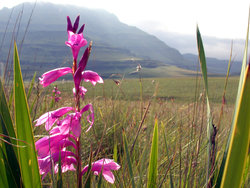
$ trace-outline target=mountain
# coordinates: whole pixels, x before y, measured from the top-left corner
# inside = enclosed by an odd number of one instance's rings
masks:
[[[226,75],[228,67],[228,64],[229,60],[222,60],[215,58],[208,57],[206,58],[207,66],[207,71],[211,74],[215,76]],[[198,56],[193,54],[187,53],[188,54],[183,54],[184,59],[188,62],[189,66],[189,69],[194,70],[196,69],[197,70],[198,57]],[[231,62],[230,75],[239,75],[241,70],[241,62],[232,60]]]
[[[35,69],[39,67],[46,68],[52,68],[60,66],[69,66],[71,63],[71,50],[64,44],[67,39],[66,24],[66,16],[70,16],[74,20],[77,15],[81,15],[80,24],[85,23],[84,37],[89,41],[93,41],[93,48],[90,60],[89,67],[102,72],[118,71],[122,68],[127,69],[135,68],[139,62],[143,67],[147,68],[168,65],[182,66],[183,58],[179,51],[170,47],[152,35],[150,35],[137,28],[120,22],[116,16],[103,10],[93,10],[85,8],[72,6],[57,5],[49,3],[37,3],[33,13],[29,27],[21,51],[21,59],[24,69]],[[15,7],[12,16],[11,9],[3,8],[0,12],[0,25],[6,26],[11,14],[11,19],[4,40],[4,45],[1,51],[0,61],[6,61],[13,30],[19,13],[21,22],[17,21],[16,28],[18,31],[17,41],[20,43],[24,35],[34,4],[26,3]],[[0,38],[4,36],[5,27],[0,28]]]
[[[35,7],[33,3],[25,3],[17,6],[12,9],[4,8],[0,11],[0,39],[4,43],[0,43],[0,62],[7,62],[11,42],[13,35],[17,42],[19,49],[19,53],[23,72],[29,77],[33,75],[34,71],[38,71],[38,75],[53,68],[68,66],[72,65],[71,49],[64,44],[67,39],[67,26],[66,17],[70,16],[73,22],[77,15],[80,15],[80,24],[85,23],[84,37],[89,41],[93,41],[93,46],[89,62],[87,68],[101,73],[102,77],[108,77],[114,73],[127,73],[131,76],[135,75],[130,73],[134,71],[139,63],[143,68],[144,76],[151,77],[159,77],[181,75],[195,75],[197,68],[197,56],[189,54],[188,55],[182,54],[177,50],[167,45],[170,40],[161,41],[156,37],[141,30],[136,27],[121,23],[116,16],[106,11],[97,9],[89,9],[81,7],[61,5],[57,5],[49,3],[37,3]],[[217,59],[208,59],[208,67],[211,61],[212,69],[208,68],[209,72],[218,75],[225,74],[226,70],[224,67],[225,62]]]

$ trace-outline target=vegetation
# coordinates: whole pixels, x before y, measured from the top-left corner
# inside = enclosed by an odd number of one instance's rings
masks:
[[[37,81],[36,72],[30,82],[23,82],[17,46],[14,42],[13,65],[14,76],[13,84],[7,84],[12,81],[10,75],[0,79],[0,185],[7,187],[147,187],[230,187],[250,187],[249,172],[250,112],[249,96],[250,84],[250,69],[247,63],[248,41],[248,30],[246,42],[245,53],[240,77],[229,77],[230,60],[227,77],[209,77],[207,73],[206,57],[204,52],[201,35],[197,26],[197,42],[201,72],[192,72],[193,77],[151,78],[143,78],[147,73],[138,68],[133,74],[139,78],[133,79],[127,79],[126,75],[113,75],[102,84],[93,87],[87,83],[82,84],[88,91],[84,97],[84,101],[80,103],[80,95],[71,93],[74,83],[62,80],[56,82],[44,89]],[[70,110],[75,106],[77,110],[90,106],[89,102],[93,105],[95,117],[93,127],[87,132],[87,109],[81,121],[83,131],[78,136],[79,130],[69,131],[72,139],[75,139],[78,144],[75,148],[66,147],[68,153],[76,152],[77,165],[77,176],[71,171],[63,172],[65,168],[62,156],[66,151],[60,147],[58,163],[45,166],[49,173],[43,180],[40,175],[42,168],[36,157],[42,154],[37,151],[35,142],[49,134],[42,126],[35,126],[35,120],[47,112],[63,106]],[[76,55],[74,59],[73,69],[67,67],[62,69],[74,74],[74,81],[77,82],[77,76],[82,79],[85,67],[84,63],[79,64],[80,72],[77,68]],[[116,165],[114,173],[115,181],[111,178],[108,182],[104,181],[110,173],[99,160],[102,158],[115,160],[108,162]],[[87,61],[91,48],[90,44],[83,59]],[[49,142],[48,160],[51,160],[52,147]],[[47,84],[43,74],[42,82],[43,86]],[[71,26],[70,30],[73,34],[75,26]],[[97,82],[101,83],[102,79],[98,77]],[[95,177],[93,171],[99,174]],[[46,81],[52,83],[51,78]],[[58,77],[57,73],[51,76]],[[55,114],[52,118],[58,118]],[[57,171],[53,171],[57,165]]]

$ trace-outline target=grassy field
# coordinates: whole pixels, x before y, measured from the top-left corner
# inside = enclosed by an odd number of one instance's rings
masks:
[[[88,158],[91,152],[94,160],[104,157],[113,158],[121,165],[121,169],[115,173],[116,180],[115,187],[130,187],[134,185],[137,187],[144,187],[147,182],[147,177],[149,161],[149,156],[152,138],[152,134],[156,119],[158,120],[159,128],[159,142],[158,171],[157,184],[161,187],[169,187],[172,185],[175,187],[202,187],[205,185],[206,169],[206,108],[204,95],[201,78],[189,77],[177,77],[179,78],[130,79],[110,80],[105,80],[103,84],[99,84],[94,87],[88,83],[83,84],[88,90],[86,95],[84,104],[91,103],[94,105],[95,115],[95,123],[93,128],[86,136],[83,132],[82,141],[82,149],[83,153],[82,158],[88,165]],[[223,115],[220,119],[222,97],[225,79],[212,77],[209,80],[209,96],[212,104],[213,121],[215,125],[220,125],[216,139],[217,160],[221,161],[222,156],[230,126],[235,98],[238,85],[238,77],[230,77],[226,94],[226,102]],[[62,100],[51,107],[50,98],[52,86],[44,89],[39,89],[39,99],[33,107],[31,113],[33,120],[46,111],[55,109],[61,106],[70,106],[74,105],[73,95],[71,91],[72,83],[65,81],[61,81],[53,84],[53,86],[57,85],[58,89],[62,92]],[[64,176],[65,187],[71,186],[75,180],[71,173],[66,173]],[[126,136],[128,144],[129,156],[124,152],[124,135]],[[44,129],[42,126],[35,128],[35,135],[41,135]],[[92,182],[93,187],[97,187],[98,178],[94,178]],[[215,178],[217,177],[219,162],[218,162],[214,171]],[[52,183],[48,176],[44,181],[44,185]],[[34,99],[36,91],[30,99],[30,105]],[[103,186],[110,187],[111,185],[103,182]],[[127,163],[130,158],[131,164]]]
[[[141,97],[141,91],[140,87],[142,86],[142,95],[144,100],[151,98],[155,94],[155,98],[159,100],[167,101],[174,100],[175,102],[187,104],[195,100],[195,95],[201,95],[203,92],[203,84],[201,78],[191,77],[180,77],[174,78],[150,78],[136,79],[108,79],[104,81],[104,84],[98,84],[94,87],[88,83],[84,83],[84,88],[85,86],[88,90],[86,95],[86,99],[101,99],[107,98],[121,100],[139,100]],[[210,77],[209,80],[209,89],[210,91],[209,96],[210,100],[214,103],[221,103],[225,82],[225,78],[221,77]],[[238,85],[238,77],[230,77],[229,80],[226,93],[226,99],[228,104],[234,104]],[[65,81],[66,82],[57,82],[53,85],[58,85],[59,90],[65,95],[69,95],[71,91],[72,85],[73,83]],[[52,88],[47,88],[44,90],[49,92]],[[116,83],[118,80],[119,84]]]

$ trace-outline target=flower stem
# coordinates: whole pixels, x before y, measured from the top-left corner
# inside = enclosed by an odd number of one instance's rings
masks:
[[[78,188],[82,188],[82,183],[81,170],[82,172],[81,165],[81,154],[80,156],[81,151],[79,150],[81,150],[80,143],[80,136],[77,140],[77,186]]]

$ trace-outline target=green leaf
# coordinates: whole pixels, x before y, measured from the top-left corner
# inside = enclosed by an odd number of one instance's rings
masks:
[[[170,160],[168,148],[167,140],[164,128],[162,123],[162,127],[163,127],[162,129],[164,138],[164,142],[166,147],[166,151],[169,162]],[[173,179],[172,171],[170,167],[169,171],[170,177],[170,187],[173,188],[174,188]]]
[[[207,112],[207,138],[208,142],[207,153],[207,160],[206,179],[206,183],[207,185],[210,178],[210,174],[213,168],[211,163],[213,162],[213,156],[215,156],[215,153],[212,153],[212,149],[213,145],[212,142],[212,138],[213,136],[215,140],[215,134],[216,136],[215,129],[216,129],[213,125],[212,121],[212,117],[209,100],[208,84],[207,71],[206,58],[205,54],[202,40],[200,32],[198,26],[197,27],[197,40],[198,50],[200,65],[202,73],[204,84],[206,94]]]
[[[10,113],[9,107],[8,106],[6,97],[3,88],[4,90],[3,84],[2,86],[2,82],[0,79],[0,114],[6,126],[5,127],[8,135],[7,136],[11,137],[16,138],[16,133],[15,133],[13,124],[12,119]],[[17,144],[16,140],[12,139],[14,140],[11,140],[11,143],[15,145]],[[15,147],[14,150],[17,157],[17,150]],[[2,124],[1,128],[3,126]],[[2,131],[1,133],[3,133]]]
[[[21,187],[22,183],[21,182],[21,176],[20,169],[17,158],[18,154],[17,152],[17,148],[16,135],[14,129],[7,102],[3,88],[3,86],[1,80],[0,81],[0,131],[1,135],[5,135],[1,138],[4,140],[1,144],[1,155],[0,159],[4,159],[1,161],[6,168],[4,168],[4,167],[0,169],[1,176],[5,177],[5,174],[9,182],[9,185],[14,185],[10,187],[13,187],[15,184],[17,187]]]
[[[123,132],[123,138],[124,148],[127,160],[129,170],[129,174],[132,182],[132,187],[135,188],[135,185],[133,172],[131,160],[130,155],[130,153],[128,149],[128,145],[126,136],[124,130]]]
[[[1,146],[0,148],[0,169],[1,167],[0,172],[0,185],[4,186],[5,187],[14,187],[12,188],[17,187],[15,188],[21,187],[17,185],[16,182],[14,175],[7,158]],[[20,186],[20,183],[19,184]]]
[[[235,105],[235,109],[234,114],[232,122],[228,139],[226,147],[224,152],[222,161],[221,163],[219,172],[216,184],[216,188],[217,188],[221,187],[221,183],[223,174],[225,169],[225,165],[228,154],[230,144],[232,137],[232,133],[235,128],[236,124],[236,120],[237,114],[236,116],[237,111],[236,109],[239,108],[239,104],[240,102],[243,85],[244,80],[245,76],[246,69],[247,63],[248,43],[249,37],[249,32],[250,16],[250,12],[249,10],[249,14],[248,23],[247,32],[245,44],[244,54],[242,63],[242,67],[240,77],[238,89],[236,101]]]
[[[158,168],[157,164],[158,156],[158,122],[159,121],[155,120],[154,132],[153,133],[152,143],[150,157],[149,165],[148,176],[148,182],[147,186],[148,188],[152,188],[157,187],[157,178]]]
[[[25,188],[41,187],[41,181],[39,171],[36,151],[35,147],[31,121],[30,116],[29,110],[25,93],[23,81],[21,71],[18,53],[16,43],[14,45],[14,56],[13,60],[14,64],[14,95],[15,117],[15,122],[18,141],[18,145],[24,147],[18,147],[19,159],[19,164],[20,164],[23,183]]]
[[[236,112],[235,117],[233,123],[233,128],[230,140],[230,144],[229,146],[228,153],[224,169],[224,171],[221,183],[221,187],[236,187],[234,188],[240,187],[243,179],[243,174],[245,166],[247,161],[249,145],[250,141],[250,98],[250,69],[249,64],[242,84],[242,89],[239,100],[238,106],[236,106]]]

